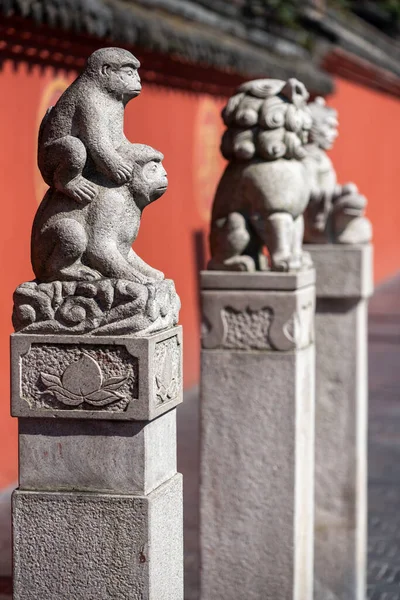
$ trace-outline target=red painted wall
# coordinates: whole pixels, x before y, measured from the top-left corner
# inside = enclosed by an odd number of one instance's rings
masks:
[[[204,265],[209,214],[215,187],[225,163],[219,154],[219,141],[223,129],[219,113],[226,99],[153,86],[146,84],[140,97],[131,102],[127,109],[126,132],[130,140],[151,145],[164,152],[170,183],[168,192],[145,211],[142,226],[135,248],[144,259],[174,279],[182,301],[181,322],[184,327],[185,346],[184,365],[186,388],[197,382],[199,367],[199,324],[197,272]],[[24,63],[15,68],[11,62],[5,61],[0,71],[0,118],[2,138],[0,146],[0,173],[2,205],[0,225],[1,272],[0,317],[0,488],[15,481],[17,476],[16,420],[9,417],[9,337],[11,330],[12,293],[18,284],[33,277],[29,260],[30,230],[33,217],[45,188],[36,168],[36,140],[39,123],[47,107],[54,102],[74,75],[56,72],[51,68],[27,67]],[[397,162],[396,143],[400,133],[400,100],[338,79],[336,93],[328,100],[340,113],[341,133],[332,154],[341,181],[354,180],[369,199],[369,215],[375,227],[376,275],[378,281],[396,272],[400,265],[400,242],[397,230],[400,219],[400,208],[397,201],[400,178]]]

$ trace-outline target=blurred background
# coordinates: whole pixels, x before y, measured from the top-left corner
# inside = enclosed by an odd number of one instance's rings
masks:
[[[312,95],[322,95],[339,111],[340,135],[331,154],[340,182],[355,181],[369,202],[367,214],[374,226],[376,283],[387,280],[399,270],[400,262],[400,170],[398,166],[398,138],[400,134],[400,0],[317,0],[311,1],[273,0],[0,0],[0,174],[2,204],[0,226],[1,270],[2,291],[0,297],[0,449],[0,489],[5,490],[17,480],[17,422],[9,417],[9,340],[13,292],[17,285],[34,277],[30,265],[30,232],[32,219],[46,188],[36,166],[37,131],[42,117],[81,70],[89,54],[98,48],[112,44],[128,48],[141,60],[142,95],[130,103],[126,112],[126,135],[131,141],[149,144],[163,152],[171,186],[165,196],[146,210],[135,248],[140,257],[175,280],[182,302],[181,320],[185,338],[185,388],[196,386],[199,376],[199,327],[198,271],[205,266],[208,254],[208,225],[214,190],[225,164],[218,150],[223,127],[219,111],[240,82],[260,77],[286,78],[294,76],[304,82]],[[1,565],[1,539],[0,535],[0,576],[10,567]]]

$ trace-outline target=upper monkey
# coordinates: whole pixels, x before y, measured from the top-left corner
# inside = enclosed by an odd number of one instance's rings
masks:
[[[90,176],[90,166],[117,184],[125,184],[132,175],[132,166],[121,157],[117,149],[126,141],[123,129],[125,107],[130,100],[139,95],[141,88],[140,78],[138,74],[139,62],[129,51],[118,48],[104,48],[94,52],[88,59],[85,70],[62,95],[54,107],[50,108],[43,119],[39,132],[38,147],[38,165],[45,182],[78,201],[91,201],[97,194],[97,186],[82,174],[85,168],[85,175]]]

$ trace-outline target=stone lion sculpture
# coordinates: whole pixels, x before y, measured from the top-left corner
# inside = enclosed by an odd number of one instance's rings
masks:
[[[163,273],[147,264],[134,252],[132,245],[136,240],[144,208],[164,194],[168,184],[167,175],[162,163],[163,155],[149,146],[129,142],[123,132],[124,109],[129,100],[137,96],[140,91],[140,80],[137,74],[139,61],[127,51],[115,48],[106,48],[95,52],[89,59],[83,74],[65,91],[55,106],[47,112],[39,132],[39,165],[45,180],[50,186],[37,211],[33,225],[31,243],[31,260],[36,279],[19,286],[14,294],[13,323],[16,331],[28,333],[116,334],[143,335],[164,329],[177,323],[180,305],[173,281],[165,279]]]
[[[277,271],[301,270],[311,267],[309,254],[303,251],[303,214],[309,200],[311,191],[305,159],[307,155],[305,147],[312,122],[307,103],[309,95],[303,84],[294,78],[286,81],[267,79],[250,81],[240,86],[234,96],[230,98],[222,114],[224,122],[227,127],[222,140],[221,149],[223,156],[230,161],[218,185],[213,205],[210,243],[212,256],[208,269],[249,271],[270,269]],[[269,252],[270,266],[262,250],[265,246]]]
[[[312,189],[310,201],[305,213],[305,229],[304,242],[309,243],[332,243],[351,244],[368,243],[372,238],[372,228],[370,222],[364,215],[367,202],[366,198],[360,194],[357,187],[354,183],[338,184],[335,169],[327,153],[333,146],[338,134],[338,120],[337,111],[327,106],[323,98],[318,97],[308,105],[312,116],[312,125],[310,133],[309,143],[306,147],[307,155],[306,160],[312,180]]]

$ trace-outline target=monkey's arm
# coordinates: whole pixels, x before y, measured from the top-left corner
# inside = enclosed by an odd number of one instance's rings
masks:
[[[123,161],[113,146],[107,120],[101,109],[101,102],[98,106],[92,102],[84,102],[79,108],[77,116],[79,123],[79,129],[80,137],[86,148],[88,153],[94,162],[98,170],[110,178],[117,183],[125,183],[131,177],[132,171],[132,166]]]

